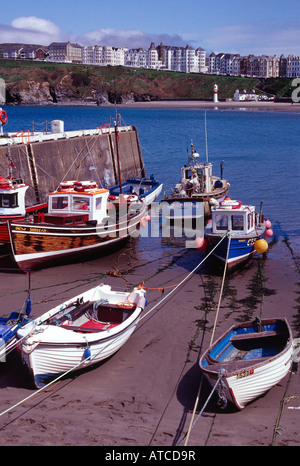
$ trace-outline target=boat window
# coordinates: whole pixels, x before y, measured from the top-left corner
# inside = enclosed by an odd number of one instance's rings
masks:
[[[187,169],[185,172],[185,178],[187,179],[191,179],[192,174],[190,169]]]
[[[51,206],[52,210],[62,210],[68,208],[68,196],[57,196],[51,198]]]
[[[228,219],[227,215],[222,214],[218,214],[217,216],[216,214],[215,221],[216,229],[219,230],[228,230]]]
[[[96,200],[96,210],[100,210],[101,209],[102,201],[102,197],[98,197]]]
[[[12,193],[14,194],[0,194],[0,207],[7,208],[11,208],[16,207],[18,206],[17,199],[17,193]]]
[[[251,230],[254,226],[254,213],[249,213],[248,216],[248,230]]]
[[[231,220],[232,218],[232,224],[231,228],[236,231],[238,230],[240,231],[244,229],[244,219],[243,215],[232,215]]]
[[[73,211],[84,210],[90,210],[90,201],[89,197],[83,196],[73,196],[72,199],[72,209]]]

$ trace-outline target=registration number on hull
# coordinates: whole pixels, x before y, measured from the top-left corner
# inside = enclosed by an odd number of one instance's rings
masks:
[[[246,377],[253,374],[254,373],[254,369],[249,370],[245,371],[244,371],[240,373],[237,374],[236,377],[238,379]]]

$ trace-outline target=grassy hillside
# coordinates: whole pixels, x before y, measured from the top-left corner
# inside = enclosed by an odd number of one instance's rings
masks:
[[[249,91],[254,89],[281,97],[289,95],[291,79],[267,79],[249,78],[192,74],[108,66],[104,67],[85,65],[61,64],[27,61],[0,60],[0,76],[6,83],[8,102],[28,103],[28,99],[33,103],[39,103],[39,101],[54,101],[58,102],[70,99],[94,99],[102,95],[106,96],[107,100],[113,100],[116,92],[118,102],[125,99],[138,100],[184,99],[213,99],[213,85],[217,83],[219,90],[219,99],[225,99],[232,98],[236,89]]]

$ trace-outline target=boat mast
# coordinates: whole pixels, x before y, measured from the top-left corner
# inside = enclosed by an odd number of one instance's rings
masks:
[[[205,136],[206,152],[206,163],[208,163],[208,150],[207,135],[207,129],[206,114],[206,110],[205,112]]]
[[[119,149],[119,145],[118,141],[119,135],[117,127],[118,127],[117,122],[116,120],[115,123],[115,136],[117,153],[117,157],[118,173],[120,190],[120,194],[123,194],[122,187],[121,170],[120,164]]]

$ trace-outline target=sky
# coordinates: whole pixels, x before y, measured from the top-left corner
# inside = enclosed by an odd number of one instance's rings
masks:
[[[67,41],[76,42],[82,45],[107,45],[132,48],[141,47],[149,49],[150,43],[179,46],[189,45],[194,48],[203,47],[208,53],[215,52],[247,54],[287,55],[291,54],[300,55],[300,10],[298,0],[215,0],[211,2],[202,0],[115,0],[106,2],[99,0],[72,1],[54,0],[43,2],[39,0],[13,0],[7,7],[0,10],[0,43],[13,42],[47,45],[54,41]]]

